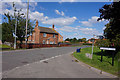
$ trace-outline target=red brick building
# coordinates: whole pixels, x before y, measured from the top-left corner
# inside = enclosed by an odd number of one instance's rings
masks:
[[[62,42],[63,41],[63,37],[54,29],[54,23],[52,27],[53,28],[50,28],[38,26],[38,21],[36,21],[36,25],[34,29],[34,31],[33,31],[31,36],[29,36],[28,41],[28,43],[33,43],[46,44],[58,44],[58,42]]]

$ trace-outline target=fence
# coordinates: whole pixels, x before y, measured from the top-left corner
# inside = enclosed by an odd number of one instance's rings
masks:
[[[40,44],[28,43],[27,46],[27,48],[36,48],[49,47],[60,47],[71,46],[68,44],[59,44],[61,45],[55,44]],[[24,44],[18,44],[17,48],[26,48],[26,45]]]

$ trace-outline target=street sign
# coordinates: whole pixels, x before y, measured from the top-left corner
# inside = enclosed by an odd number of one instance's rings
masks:
[[[117,49],[113,48],[112,48],[100,47],[101,50],[111,50],[115,51]]]
[[[103,54],[103,50],[109,50],[113,51],[112,54],[112,66],[114,66],[114,57],[116,48],[112,48],[100,47],[101,51],[101,61],[102,63],[103,56],[102,52]]]

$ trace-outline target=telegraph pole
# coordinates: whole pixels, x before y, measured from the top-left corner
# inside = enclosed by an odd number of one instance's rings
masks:
[[[93,54],[94,42],[94,36],[96,35],[93,35],[92,45],[92,49],[91,60],[93,58]]]
[[[28,23],[28,19],[29,7],[29,0],[28,1],[27,12],[26,23],[26,40],[25,38],[26,42],[26,45],[25,43],[27,49],[27,31]]]
[[[14,49],[16,49],[16,36],[17,38],[16,34],[17,24],[17,19],[16,10],[17,12],[14,1],[13,3],[14,12],[15,20],[15,34],[14,38],[15,36],[14,41]]]
[[[17,38],[16,33],[17,26],[17,22],[16,13],[15,15],[15,23],[16,21],[15,26],[15,33],[14,44],[14,49],[16,49],[16,36]]]

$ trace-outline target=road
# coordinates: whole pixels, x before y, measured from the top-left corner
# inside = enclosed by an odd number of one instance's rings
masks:
[[[35,62],[48,58],[55,56],[69,53],[73,52],[78,48],[80,47],[56,47],[54,48],[40,48],[34,49],[22,50],[10,51],[6,51],[2,52],[2,72],[7,71],[8,71],[15,68],[16,67],[22,66],[26,64]],[[84,46],[80,48],[88,47],[89,46]]]

